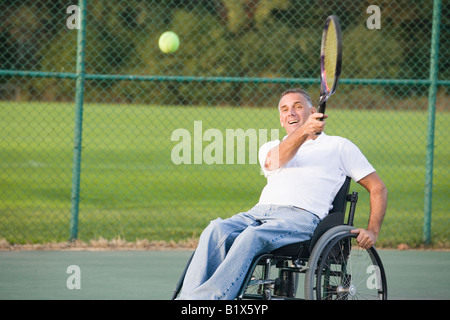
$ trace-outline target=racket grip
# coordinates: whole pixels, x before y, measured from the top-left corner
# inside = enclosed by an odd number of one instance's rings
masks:
[[[326,106],[326,101],[327,100],[323,101],[319,104],[318,112],[321,113],[325,114]],[[323,117],[319,119],[322,121],[325,119]]]
[[[327,102],[326,100],[321,102],[320,101],[319,108],[318,112],[321,113],[325,114],[325,109],[327,106]],[[316,132],[316,136],[320,135],[322,133],[320,132]],[[323,121],[323,117],[318,120]]]
[[[325,114],[326,104],[326,100],[322,101],[319,104],[318,112],[321,113]],[[323,117],[318,120],[322,121],[324,120],[324,117]],[[321,133],[322,132],[317,132],[316,135],[320,135]]]

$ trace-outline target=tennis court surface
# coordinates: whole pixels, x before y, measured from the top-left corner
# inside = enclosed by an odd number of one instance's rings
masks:
[[[44,300],[99,299],[168,300],[192,251],[186,250],[146,251],[77,251],[73,250],[63,251],[27,251],[0,251],[0,300],[19,299]],[[379,250],[387,274],[389,299],[400,300],[432,299],[450,300],[450,278],[447,273],[450,262],[450,251],[399,250]]]

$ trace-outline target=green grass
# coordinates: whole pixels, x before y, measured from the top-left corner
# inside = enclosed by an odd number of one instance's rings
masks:
[[[171,162],[171,151],[178,142],[170,140],[174,129],[185,128],[194,136],[194,121],[202,120],[203,133],[209,128],[219,129],[225,139],[227,129],[279,129],[279,122],[276,109],[244,108],[168,107],[133,105],[99,105],[87,104],[84,108],[81,190],[79,220],[79,239],[85,241],[102,237],[108,239],[120,237],[132,242],[137,239],[179,241],[198,236],[209,221],[218,217],[224,218],[248,209],[257,202],[265,181],[257,164],[236,164],[208,165],[204,164],[176,165]],[[14,243],[65,241],[69,236],[74,123],[74,104],[50,103],[11,103],[1,102],[0,107],[0,237]],[[389,189],[389,206],[378,245],[389,246],[404,243],[417,248],[422,242],[426,137],[426,113],[407,111],[351,111],[329,110],[330,116],[327,122],[327,134],[345,136],[357,144],[376,168]],[[444,138],[450,133],[446,124],[450,118],[449,113],[437,114],[432,227],[433,245],[449,246],[448,216],[450,143]],[[357,210],[356,225],[365,227],[369,209],[367,193],[359,186],[353,183],[352,188],[361,194]],[[203,149],[211,142],[203,141]]]

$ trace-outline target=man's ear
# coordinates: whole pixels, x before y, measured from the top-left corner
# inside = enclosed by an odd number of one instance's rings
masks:
[[[313,105],[310,109],[311,113],[312,114],[317,112],[317,110]]]

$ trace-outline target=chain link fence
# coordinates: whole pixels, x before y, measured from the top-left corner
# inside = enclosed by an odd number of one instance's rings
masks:
[[[379,1],[213,0],[120,0],[76,2],[56,0],[0,1],[0,238],[9,243],[40,243],[65,241],[75,238],[85,241],[102,238],[108,239],[182,241],[197,238],[211,219],[228,217],[256,205],[265,182],[256,160],[258,145],[285,135],[280,127],[277,104],[280,93],[290,87],[301,87],[309,91],[314,101],[318,101],[321,29],[328,14],[339,16],[343,34],[343,67],[340,86],[328,104],[327,134],[345,136],[357,144],[378,171],[389,191],[389,204],[378,245],[418,247],[427,243],[437,247],[449,247],[450,150],[448,122],[450,118],[450,1],[408,0]],[[353,182],[352,189],[360,193],[355,225],[366,227],[370,202],[364,189]],[[181,45],[175,53],[163,54],[158,47],[158,38],[166,30],[177,32]]]

